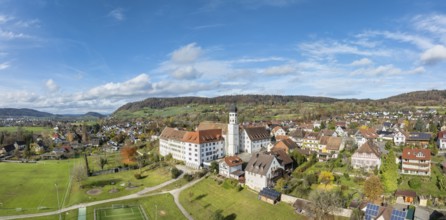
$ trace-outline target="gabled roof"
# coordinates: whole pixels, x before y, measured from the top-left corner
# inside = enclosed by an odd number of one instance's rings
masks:
[[[305,131],[304,133],[303,129],[299,129],[299,128],[295,130],[289,132],[289,136],[293,137],[294,138],[303,138],[305,135]]]
[[[283,128],[279,126],[275,126],[272,130],[272,134],[273,132],[274,134],[281,129],[284,130]]]
[[[295,142],[288,138],[283,140],[282,140],[276,143],[273,148],[282,149],[287,150],[285,149],[292,150],[297,149],[298,147],[298,146]]]
[[[365,129],[359,129],[359,131],[364,138],[371,139],[377,138],[378,136],[373,128],[369,128]]]
[[[237,156],[227,156],[224,158],[224,162],[230,167],[238,166],[239,165],[243,164],[243,163],[242,159]]]
[[[176,130],[178,129],[167,127],[165,127],[162,132],[160,136],[160,139],[167,139],[179,141],[182,141],[183,138],[186,133],[186,131]]]
[[[438,137],[440,139],[446,139],[446,131],[442,131],[438,132],[437,138]]]
[[[310,132],[306,133],[304,138],[307,139],[314,139],[314,140],[318,138],[318,134],[320,133],[317,132]]]
[[[268,139],[269,141],[270,137],[270,133],[264,128],[266,127],[244,127],[243,129],[245,130],[248,136],[251,141],[255,141]]]
[[[280,164],[283,166],[290,164],[294,163],[293,162],[292,158],[283,150],[276,150],[274,151],[268,152],[268,154],[274,155]]]
[[[417,196],[416,192],[411,190],[398,190],[395,192],[395,196],[400,196],[411,197],[416,198]]]
[[[379,150],[379,149],[372,141],[368,141],[361,145],[361,147],[355,152],[359,153],[374,154],[378,157],[380,157],[381,153]]]
[[[184,142],[199,144],[221,141],[223,138],[221,134],[221,129],[211,129],[209,130],[200,130],[192,132],[186,132],[182,140]]]
[[[429,141],[431,137],[431,135],[430,133],[416,132],[409,132],[411,133],[407,134],[406,141]]]
[[[342,138],[340,137],[330,137],[326,146],[326,149],[329,150],[339,150],[342,142]]]
[[[246,172],[251,172],[257,174],[263,175],[264,177],[270,168],[272,163],[275,159],[274,155],[270,155],[262,153],[255,153],[257,154],[253,154],[245,169]]]
[[[319,143],[322,145],[327,145],[328,142],[331,136],[321,136],[319,140]]]
[[[419,149],[415,148],[415,149],[408,148],[404,148],[403,151],[402,155],[402,159],[417,160],[430,160],[431,158],[430,150],[428,149]]]

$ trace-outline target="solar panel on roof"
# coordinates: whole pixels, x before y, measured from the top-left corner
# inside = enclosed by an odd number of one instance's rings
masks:
[[[402,211],[394,209],[392,212],[391,216],[391,220],[405,220],[406,214],[406,212],[404,211]]]
[[[365,216],[366,220],[370,220],[377,216],[378,214],[379,208],[380,207],[371,203],[368,203],[366,209],[366,211]]]

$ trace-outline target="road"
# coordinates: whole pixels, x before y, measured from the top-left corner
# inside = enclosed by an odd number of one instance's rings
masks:
[[[178,180],[183,177],[185,173],[190,173],[190,170],[181,166],[176,167],[184,172],[178,178],[170,180],[155,186],[145,188],[139,192],[125,196],[104,200],[86,203],[83,203],[63,208],[61,210],[49,212],[19,215],[9,216],[0,216],[0,220],[19,219],[25,218],[40,217],[46,216],[55,215],[69,211],[78,209],[82,207],[87,207],[105,203],[114,202],[125,200],[147,197],[159,194],[169,193],[174,196],[174,200],[176,204],[185,217],[190,220],[194,219],[192,217],[182,206],[179,201],[179,195],[181,191],[197,183],[206,177],[205,176],[199,179],[193,181],[177,189],[172,190],[164,192],[149,194],[151,192],[155,191],[168,185]]]

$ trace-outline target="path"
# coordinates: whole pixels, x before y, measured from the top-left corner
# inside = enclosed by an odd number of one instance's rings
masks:
[[[167,181],[158,185],[152,187],[148,187],[136,193],[125,196],[104,200],[86,203],[83,203],[64,208],[56,211],[41,213],[26,214],[22,215],[8,216],[0,216],[0,220],[19,219],[25,218],[40,217],[46,216],[55,215],[69,211],[78,209],[82,207],[86,207],[106,203],[119,201],[139,198],[144,197],[152,196],[157,194],[170,193],[174,196],[175,203],[184,215],[184,216],[190,220],[193,219],[190,215],[182,206],[179,201],[179,195],[181,191],[195,184],[205,177],[193,181],[185,185],[180,188],[165,192],[158,193],[152,194],[146,194],[150,192],[155,191],[168,185],[178,180],[183,177],[186,172],[189,172],[189,170],[182,167],[177,168],[183,171],[183,172],[178,178]]]

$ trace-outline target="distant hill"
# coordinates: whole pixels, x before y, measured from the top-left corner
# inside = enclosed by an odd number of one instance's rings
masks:
[[[125,110],[132,111],[137,111],[147,107],[150,108],[157,109],[175,106],[191,104],[227,104],[234,103],[257,104],[267,104],[265,103],[273,104],[275,103],[280,104],[284,104],[290,102],[307,102],[328,103],[332,103],[340,100],[337,99],[324,97],[298,96],[290,96],[268,95],[236,95],[234,96],[221,96],[212,98],[200,97],[185,97],[163,98],[149,98],[142,101],[136,102],[128,103],[121,107],[116,110],[115,113],[121,111]]]
[[[0,108],[0,117],[22,117],[26,116],[31,117],[50,117],[54,116],[53,114],[45,112],[43,112],[31,109],[24,108],[20,109],[14,108]]]
[[[48,113],[49,112],[43,112],[32,109],[22,108],[23,109],[13,108],[0,108],[0,117],[31,117],[42,118],[46,117],[51,118],[104,118],[105,116],[99,113],[93,112],[89,112],[85,114],[64,114],[64,115]]]
[[[406,93],[401,94],[383,99],[379,100],[382,101],[405,102],[434,102],[438,104],[440,104],[446,101],[446,90],[430,90],[428,91],[417,91]]]

